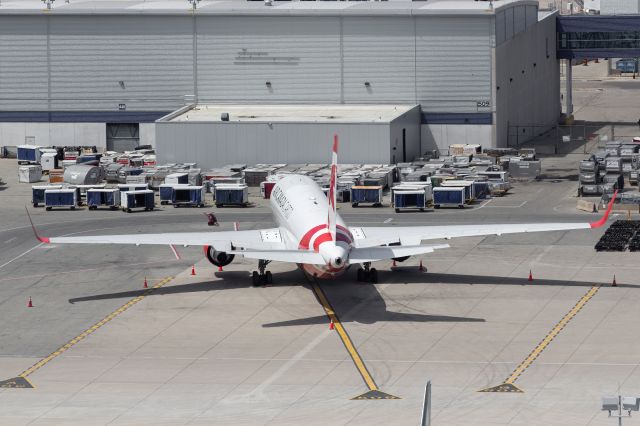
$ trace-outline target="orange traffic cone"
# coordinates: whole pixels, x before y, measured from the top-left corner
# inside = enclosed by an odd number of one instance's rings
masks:
[[[195,269],[195,265],[192,265],[191,275],[194,276],[192,275],[196,275]]]
[[[532,271],[530,270],[529,272],[528,281],[533,281]]]
[[[144,289],[148,288],[147,278],[145,276],[144,281],[143,288],[146,288]]]
[[[334,323],[331,319],[329,329],[332,330],[334,330]]]
[[[221,266],[218,267],[218,272],[223,272],[223,267]]]
[[[419,268],[420,273],[421,272],[425,271],[424,270],[423,264],[421,259],[420,261]]]
[[[29,298],[27,307],[32,308],[33,306],[32,299],[30,296]]]
[[[616,277],[614,273],[614,275],[612,285],[614,287],[618,286],[617,285],[616,281]]]

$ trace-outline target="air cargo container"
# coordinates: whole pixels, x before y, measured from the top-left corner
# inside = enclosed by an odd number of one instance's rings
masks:
[[[46,190],[53,189],[61,189],[63,185],[42,185],[38,186],[32,186],[32,201],[33,207],[37,207],[41,204],[44,204],[44,199],[45,199],[44,195]]]
[[[165,184],[188,184],[189,182],[189,174],[187,173],[174,173],[167,175],[165,179]]]
[[[77,185],[92,185],[97,184],[102,181],[102,170],[100,166],[84,165],[73,165],[66,168],[64,172],[64,181],[67,183]]]
[[[379,185],[377,186],[352,186],[350,199],[353,207],[358,207],[360,204],[365,203],[370,204],[375,207],[379,207],[382,206],[383,194],[382,195],[383,187]]]
[[[433,200],[434,208],[439,208],[443,206],[453,206],[461,208],[464,208],[465,200],[465,187],[444,187],[442,186],[440,187],[433,188]]]
[[[134,209],[142,209],[145,211],[150,211],[154,209],[155,205],[155,198],[153,190],[137,190],[135,191],[126,191],[121,193],[121,202],[122,210],[130,213]]]
[[[41,155],[40,163],[42,170],[48,172],[58,167],[58,158],[56,153],[52,152],[46,152]]]
[[[118,184],[117,186],[121,193],[127,191],[136,191],[147,190],[149,186],[145,183],[143,184]]]
[[[48,189],[50,190],[45,190],[44,197],[45,206],[47,211],[49,211],[53,208],[65,207],[74,210],[76,206],[77,202],[77,190],[73,189]]]
[[[205,207],[205,198],[206,192],[204,186],[189,186],[177,185],[173,187],[172,198],[172,203],[174,207],[186,206],[197,207]]]
[[[120,192],[118,189],[104,188],[95,188],[91,189],[88,189],[86,193],[86,200],[89,210],[95,210],[99,207],[103,206],[112,209],[117,209],[120,205]]]
[[[40,146],[30,145],[19,145],[17,148],[17,159],[19,164],[40,164],[41,155]]]
[[[225,205],[238,205],[244,207],[248,206],[248,186],[241,184],[215,184],[215,199],[216,207],[221,207]]]
[[[42,166],[38,165],[26,165],[18,167],[18,172],[19,182],[24,183],[32,183],[40,181],[42,176]]]

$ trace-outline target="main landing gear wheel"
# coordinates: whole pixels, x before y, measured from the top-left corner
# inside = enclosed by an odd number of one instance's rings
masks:
[[[357,271],[357,281],[362,282],[369,282],[374,284],[378,282],[378,271],[374,268],[370,268],[370,263],[363,264],[364,268],[359,268]]]
[[[252,274],[252,282],[253,286],[258,286],[262,284],[273,284],[273,279],[271,271],[265,271],[266,267],[271,261],[265,260],[259,260],[258,268],[259,272],[255,270]]]

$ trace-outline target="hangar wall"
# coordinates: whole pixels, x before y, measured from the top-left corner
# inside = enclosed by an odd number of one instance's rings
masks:
[[[335,124],[331,125],[315,123],[197,122],[157,122],[156,145],[159,162],[187,162],[197,160],[199,167],[206,168],[217,167],[232,163],[258,164],[263,163],[327,163],[330,159],[332,138],[334,133],[339,134],[341,141],[339,159],[341,163],[390,163],[389,143],[390,127],[389,123],[375,124]]]
[[[497,146],[514,146],[521,144],[556,125],[561,114],[560,91],[560,72],[559,61],[556,57],[556,13],[551,13],[527,29],[503,40],[495,49],[496,64],[495,68],[496,80],[495,86],[497,115],[495,121]]]

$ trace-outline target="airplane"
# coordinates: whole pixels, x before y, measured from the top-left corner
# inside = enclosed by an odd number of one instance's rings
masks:
[[[376,283],[378,279],[377,270],[370,265],[376,261],[392,259],[401,262],[412,256],[431,253],[436,250],[448,248],[448,244],[421,244],[425,241],[477,236],[598,228],[606,224],[618,191],[613,195],[603,216],[597,222],[453,225],[368,227],[347,225],[336,210],[336,198],[338,155],[338,137],[334,134],[329,191],[327,195],[309,176],[290,174],[279,179],[271,192],[270,205],[277,227],[268,229],[202,232],[58,237],[41,237],[29,217],[35,236],[41,243],[68,244],[98,244],[169,245],[177,256],[174,246],[202,246],[206,257],[213,265],[222,267],[231,263],[237,254],[258,261],[258,270],[252,273],[253,286],[272,283],[273,275],[265,269],[271,261],[296,263],[308,277],[322,279],[333,279],[343,274],[351,265],[361,265],[357,271],[357,281]]]

